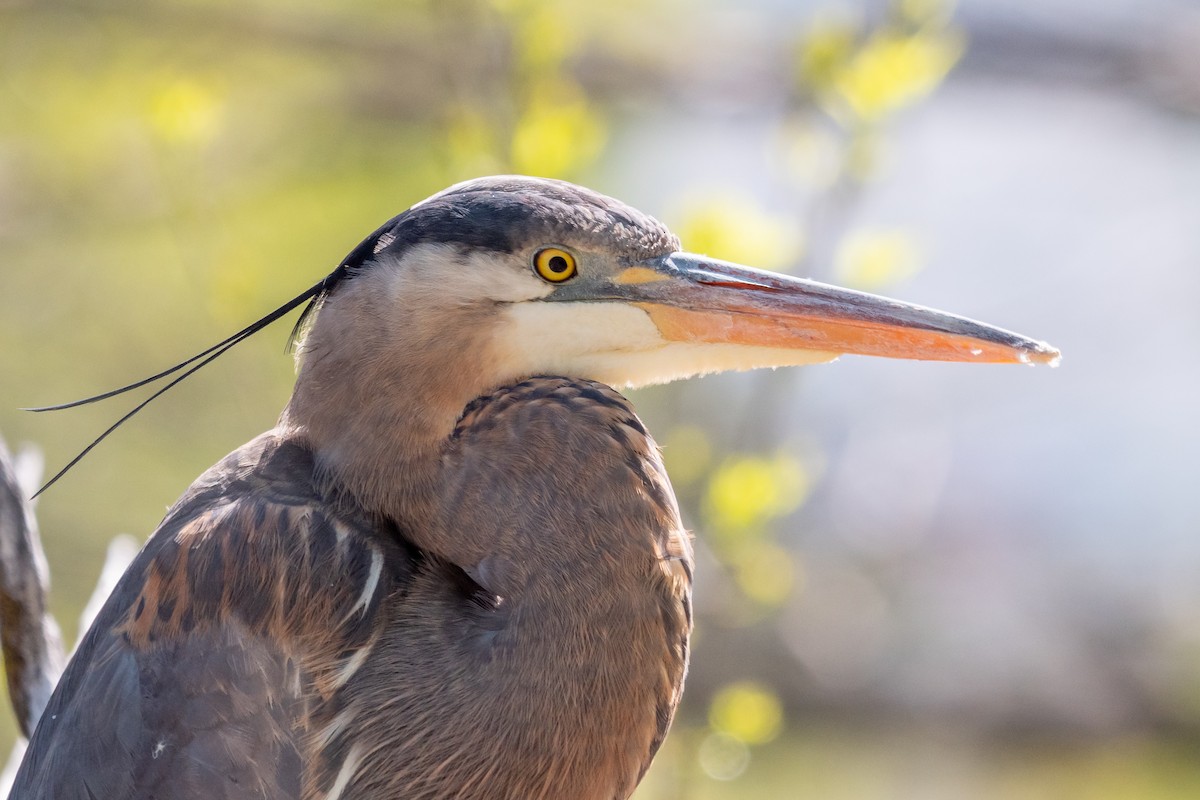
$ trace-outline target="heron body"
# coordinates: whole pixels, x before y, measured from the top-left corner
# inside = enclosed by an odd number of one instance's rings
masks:
[[[168,513],[88,631],[41,719],[15,783],[13,798],[306,798],[572,798],[608,800],[630,796],[668,731],[684,683],[691,618],[692,553],[657,447],[627,401],[613,389],[719,370],[811,363],[846,352],[977,361],[1051,360],[1057,353],[1039,343],[950,315],[679,253],[679,242],[659,222],[610,198],[561,182],[509,177],[463,183],[409,209],[372,234],[314,292],[317,308],[302,347],[296,389],[278,424],[203,474]]]

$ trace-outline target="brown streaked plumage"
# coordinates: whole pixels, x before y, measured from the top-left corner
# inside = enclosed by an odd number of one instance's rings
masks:
[[[658,222],[612,199],[560,182],[506,176],[460,184],[402,213],[363,242],[336,271],[291,305],[313,297],[295,392],[278,425],[204,473],[174,506],[123,578],[74,656],[39,724],[16,782],[13,798],[302,798],[306,800],[480,798],[613,800],[630,796],[666,734],[682,690],[691,620],[691,548],[655,444],[627,401],[608,385],[636,385],[706,372],[827,360],[840,352],[973,361],[1051,361],[1058,354],[1041,343],[950,315],[679,253],[677,240]],[[558,260],[543,270],[539,254],[548,249]]]

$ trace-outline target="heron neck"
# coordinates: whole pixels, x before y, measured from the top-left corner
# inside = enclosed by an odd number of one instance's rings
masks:
[[[390,518],[405,527],[417,528],[426,517],[428,502],[435,491],[440,453],[468,402],[490,387],[480,383],[489,355],[487,307],[455,309],[453,316],[444,312],[395,314],[392,294],[363,277],[353,280],[322,308],[301,349],[299,374],[293,394],[280,422],[306,440],[314,451],[320,475],[368,512]]]

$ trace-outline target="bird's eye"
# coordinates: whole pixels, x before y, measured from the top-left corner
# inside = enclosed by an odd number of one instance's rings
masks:
[[[572,254],[560,248],[549,247],[539,250],[535,255],[533,261],[534,268],[538,275],[545,280],[554,283],[566,281],[575,275],[577,270],[576,259]]]

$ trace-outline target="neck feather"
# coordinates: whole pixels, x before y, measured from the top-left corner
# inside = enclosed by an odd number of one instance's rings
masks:
[[[433,492],[440,452],[467,403],[490,387],[482,377],[491,352],[488,316],[495,313],[494,305],[449,308],[406,303],[385,278],[366,273],[349,282],[321,309],[301,349],[299,373],[293,395],[283,415],[282,424],[297,431],[313,447],[322,476],[365,509],[414,528],[426,516],[425,501]]]

